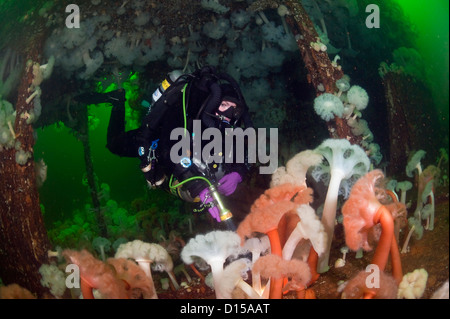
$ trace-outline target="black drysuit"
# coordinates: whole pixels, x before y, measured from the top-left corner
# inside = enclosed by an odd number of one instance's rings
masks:
[[[107,134],[107,148],[116,155],[128,157],[140,157],[143,164],[140,166],[145,166],[148,156],[148,151],[153,141],[158,140],[155,152],[158,161],[153,169],[163,170],[165,175],[169,177],[172,176],[180,182],[190,177],[203,174],[195,165],[185,168],[179,163],[172,162],[170,158],[170,150],[178,140],[170,140],[170,134],[174,128],[184,128],[183,95],[182,90],[184,83],[174,83],[170,89],[165,91],[158,101],[152,108],[145,118],[140,128],[125,132],[125,109],[123,103],[113,103]],[[210,97],[209,91],[200,87],[194,82],[189,90],[185,105],[186,106],[187,128],[188,132],[192,133],[192,120],[198,116],[200,109]],[[212,182],[216,182],[224,175],[231,172],[238,172],[243,179],[248,171],[248,165],[244,163],[228,163],[219,164],[211,163],[207,166],[212,174]],[[188,191],[191,197],[195,198],[207,185],[205,181],[195,180],[185,184],[184,189]],[[212,116],[208,120],[208,126],[202,124],[202,129],[213,126],[220,129],[223,134],[225,127],[230,127],[230,125]],[[231,95],[229,87],[222,85],[221,95]],[[144,152],[141,156],[138,150],[143,147]],[[203,140],[203,145],[209,142]]]

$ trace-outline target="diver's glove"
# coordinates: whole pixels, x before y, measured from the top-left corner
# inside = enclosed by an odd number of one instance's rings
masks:
[[[219,182],[218,191],[222,194],[226,196],[228,196],[232,194],[236,190],[237,186],[241,181],[242,183],[242,178],[239,173],[235,172],[231,172],[222,177]]]
[[[207,205],[209,206],[209,203],[213,202],[213,196],[210,194],[209,189],[210,188],[206,188],[199,193],[199,197],[203,205]],[[220,217],[220,213],[218,207],[214,206],[210,207],[208,209],[208,210],[211,216],[219,222],[221,221]]]

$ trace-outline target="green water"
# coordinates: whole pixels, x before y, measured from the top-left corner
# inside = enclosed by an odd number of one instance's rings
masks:
[[[48,168],[48,177],[41,190],[41,200],[45,205],[46,210],[50,215],[48,219],[52,221],[69,216],[74,208],[83,208],[85,204],[92,202],[87,187],[82,182],[86,170],[84,160],[83,145],[69,131],[66,127],[52,126],[37,130],[38,140],[35,149],[35,158],[44,158]],[[90,140],[91,154],[94,168],[99,184],[106,183],[111,187],[111,197],[118,202],[130,202],[135,198],[145,195],[145,181],[139,169],[139,159],[119,157],[106,150],[106,132],[112,106],[103,105],[99,106],[90,105],[91,113],[99,119],[99,123],[96,128],[90,130]]]
[[[418,36],[416,39],[416,46],[426,65],[426,71],[427,81],[432,91],[434,101],[443,125],[446,125],[448,132],[449,110],[449,1],[445,0],[422,1],[400,0],[395,0],[401,7],[407,17],[416,29]]]

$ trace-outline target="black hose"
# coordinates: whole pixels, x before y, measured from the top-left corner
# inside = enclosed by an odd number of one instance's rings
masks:
[[[239,85],[235,79],[233,77],[226,73],[221,73],[217,76],[221,79],[223,79],[230,83],[230,84],[233,88],[235,91],[237,95],[239,100],[243,103],[246,108],[247,106],[245,100],[241,91]]]
[[[247,107],[241,117],[244,124],[245,128],[249,128],[249,127],[253,128],[254,126],[254,125],[249,113],[248,109]]]
[[[245,128],[254,127],[252,120],[248,111],[248,107],[245,101],[245,99],[238,83],[233,77],[226,73],[222,73],[218,75],[219,78],[228,81],[233,88],[237,95],[244,108],[244,111],[241,117],[244,124]]]
[[[205,107],[204,111],[203,111],[201,116],[202,124],[209,128],[210,127],[215,127],[215,122],[214,118],[207,114],[214,114],[216,109],[217,109],[220,104],[221,100],[221,90],[220,86],[217,82],[213,82],[212,84],[211,82],[210,89],[211,93],[209,97],[208,102]]]

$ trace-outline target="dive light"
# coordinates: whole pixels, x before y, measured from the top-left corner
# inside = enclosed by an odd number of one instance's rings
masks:
[[[217,206],[220,212],[219,214],[221,221],[225,221],[229,219],[233,216],[231,212],[226,208],[222,202],[222,201],[216,188],[212,183],[209,187],[210,192],[217,204]]]

